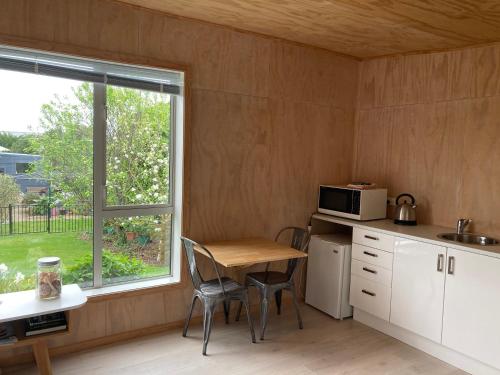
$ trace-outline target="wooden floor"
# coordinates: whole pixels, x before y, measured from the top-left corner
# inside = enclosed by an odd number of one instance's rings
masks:
[[[194,325],[186,338],[181,337],[180,329],[115,345],[53,359],[54,374],[59,375],[82,374],[124,375],[135,374],[264,374],[371,374],[466,374],[461,371],[439,360],[352,320],[337,321],[304,304],[302,308],[305,329],[298,330],[295,317],[287,306],[282,316],[271,316],[266,340],[251,345],[245,318],[227,325],[220,321],[216,321],[208,348],[208,357],[202,357],[202,330],[199,324]],[[22,374],[37,374],[36,367],[28,366],[9,373]]]

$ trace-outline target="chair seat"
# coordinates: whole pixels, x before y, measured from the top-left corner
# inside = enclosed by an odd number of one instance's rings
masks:
[[[201,283],[200,288],[201,292],[205,295],[209,296],[213,296],[222,295],[223,291],[219,283],[218,279],[212,279]],[[232,279],[227,277],[221,277],[221,281],[224,287],[225,293],[230,293],[238,291],[243,290],[245,287]]]
[[[266,272],[256,272],[247,274],[246,277],[259,283],[264,284],[278,284],[285,283],[289,281],[289,277],[286,273],[282,272],[272,271]]]

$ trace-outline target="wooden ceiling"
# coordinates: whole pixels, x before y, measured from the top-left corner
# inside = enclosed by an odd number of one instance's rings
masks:
[[[360,58],[366,58],[391,54],[448,49],[500,41],[500,0],[244,0],[118,0],[123,2],[161,11],[179,16],[192,18],[298,42],[323,48]]]

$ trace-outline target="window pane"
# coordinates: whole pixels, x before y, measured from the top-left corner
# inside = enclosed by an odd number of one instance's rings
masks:
[[[141,279],[170,275],[171,226],[171,214],[155,216],[139,216],[123,218],[104,219],[103,224],[103,255],[102,274],[104,284],[112,284]]]
[[[63,280],[65,284],[76,282],[83,286],[92,286],[93,210],[92,194],[93,172],[93,85],[78,81],[10,71],[0,69],[0,81],[2,85],[0,92],[0,168],[3,172],[0,176],[0,293],[31,289],[35,287],[34,277],[38,258],[46,256],[56,256],[61,258],[64,272]]]
[[[30,163],[16,163],[16,173],[20,174],[27,173],[28,173],[29,169],[30,169],[31,165]]]
[[[106,169],[106,205],[111,206],[161,204],[167,204],[170,200],[169,178],[170,174],[169,166],[170,154],[170,95],[142,90],[107,85],[107,90]]]

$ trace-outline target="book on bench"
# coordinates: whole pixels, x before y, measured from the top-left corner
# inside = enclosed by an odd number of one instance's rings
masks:
[[[67,329],[67,324],[66,317],[64,312],[58,312],[54,313],[48,314],[32,317],[25,320],[25,336],[32,336],[47,333],[59,331]]]

